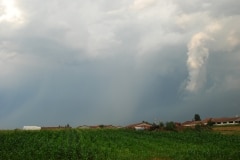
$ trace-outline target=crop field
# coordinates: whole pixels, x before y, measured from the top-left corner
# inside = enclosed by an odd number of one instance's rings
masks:
[[[173,159],[180,160],[205,160],[235,160],[240,159],[240,135],[228,135],[212,132],[166,132],[144,131],[138,131],[119,129],[68,129],[64,130],[26,131],[0,131],[0,159],[7,160],[23,159],[26,160],[30,159],[41,160],[59,160],[63,159],[82,160],[159,160],[169,160]]]

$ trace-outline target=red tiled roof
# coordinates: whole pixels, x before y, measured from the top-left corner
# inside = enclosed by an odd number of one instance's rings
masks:
[[[229,117],[225,117],[221,118],[212,118],[211,121],[214,122],[224,122],[235,121],[240,118],[238,117],[233,117],[227,118]]]
[[[212,121],[212,118],[207,118],[201,121],[203,123],[209,123],[207,122]]]
[[[128,128],[141,127],[148,128],[152,126],[153,125],[147,122],[142,122],[140,123],[132,124],[125,127]]]
[[[183,123],[182,122],[182,126],[194,126],[198,124],[201,124],[201,121],[187,121]]]
[[[221,118],[207,118],[201,121],[187,121],[181,124],[184,126],[193,126],[197,124],[202,124],[200,123],[205,124],[209,122],[209,121],[217,123],[220,122],[225,122],[236,121],[240,121],[240,117],[225,117]]]

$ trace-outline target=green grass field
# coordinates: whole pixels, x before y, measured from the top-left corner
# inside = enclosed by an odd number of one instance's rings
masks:
[[[217,133],[205,132],[171,132],[137,131],[118,129],[104,129],[88,130],[68,129],[70,130],[44,131],[0,131],[0,160],[12,160],[17,159],[21,160],[34,159],[51,160],[70,159],[75,160],[79,159],[88,160],[134,160],[149,160],[153,159],[158,160],[167,159],[185,160],[189,159],[202,160],[204,159],[209,160],[225,160],[229,159],[236,160],[240,159],[240,135],[225,135]]]

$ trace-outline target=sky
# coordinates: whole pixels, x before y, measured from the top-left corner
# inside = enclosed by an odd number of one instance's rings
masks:
[[[200,115],[202,119],[209,117],[229,117],[240,115],[240,2],[236,0],[193,0],[189,1],[169,0],[123,0],[119,1],[107,0],[49,0],[45,2],[38,0],[0,0],[0,128],[21,128],[25,125],[54,126],[70,124],[71,126],[104,124],[123,125],[144,121],[152,122],[167,121],[175,121],[182,122],[192,119],[196,113]]]

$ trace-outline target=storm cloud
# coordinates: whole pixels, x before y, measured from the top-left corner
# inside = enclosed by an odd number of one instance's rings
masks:
[[[0,0],[0,128],[19,128],[25,125],[32,125],[49,126],[69,124],[73,126],[84,124],[109,124],[124,125],[144,120],[149,122],[160,121],[183,121],[191,119],[195,113],[199,113],[202,118],[211,117],[234,116],[240,113],[240,62],[240,19],[239,2],[235,0],[204,1],[194,0],[190,2],[186,2],[175,0],[166,1],[160,0],[124,0],[120,1],[98,0],[87,1],[79,0],[72,1],[62,0],[50,0],[45,3],[39,0]]]

